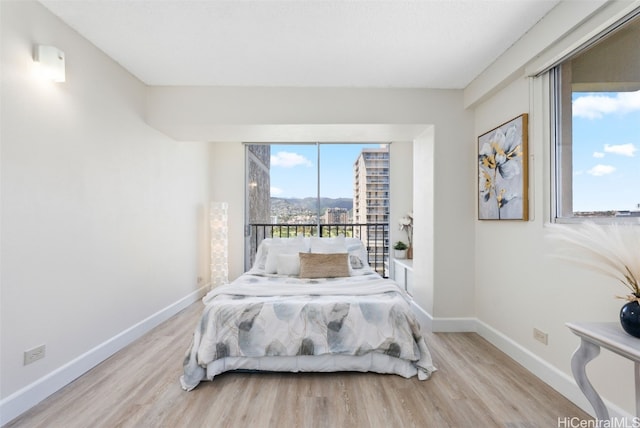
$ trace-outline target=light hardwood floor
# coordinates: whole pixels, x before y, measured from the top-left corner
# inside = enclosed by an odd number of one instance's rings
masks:
[[[398,376],[361,373],[306,374],[302,373],[226,373],[215,378],[213,382],[203,382],[192,392],[182,392],[179,383],[182,360],[202,307],[201,303],[197,302],[10,423],[6,427],[80,428],[97,427],[332,427],[445,427],[462,428],[505,427],[509,428],[558,427],[558,418],[575,417],[586,420],[589,416],[478,335],[471,333],[447,333],[425,334],[438,370],[430,380],[405,379]]]

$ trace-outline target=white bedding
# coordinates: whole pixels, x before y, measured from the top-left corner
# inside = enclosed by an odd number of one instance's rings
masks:
[[[204,297],[205,309],[195,330],[192,343],[186,354],[181,382],[183,389],[190,390],[196,387],[201,380],[213,380],[215,375],[229,370],[246,369],[273,371],[371,371],[381,373],[393,373],[406,377],[417,376],[421,379],[427,379],[435,369],[428,349],[420,332],[420,327],[410,308],[410,297],[394,282],[373,274],[327,279],[310,279],[246,273],[231,284],[218,287]]]

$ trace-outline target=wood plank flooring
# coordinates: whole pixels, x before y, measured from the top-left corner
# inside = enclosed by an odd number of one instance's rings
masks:
[[[366,373],[296,373],[228,373],[217,376],[213,382],[203,382],[192,392],[184,392],[180,387],[181,364],[202,307],[201,303],[197,302],[10,423],[6,427],[78,428],[113,427],[315,427],[430,427],[474,428],[493,427],[517,428],[558,427],[558,418],[573,417],[588,420],[589,416],[475,333],[447,333],[425,334],[438,370],[429,381]]]

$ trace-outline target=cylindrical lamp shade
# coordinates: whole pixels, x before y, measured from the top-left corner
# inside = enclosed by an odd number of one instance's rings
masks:
[[[211,257],[211,283],[212,287],[216,287],[220,285],[228,283],[228,203],[224,202],[212,202],[210,208]]]

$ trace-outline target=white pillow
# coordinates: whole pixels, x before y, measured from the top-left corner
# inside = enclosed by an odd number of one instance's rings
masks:
[[[332,238],[327,238],[311,237],[310,242],[310,253],[320,253],[324,254],[337,253],[346,253],[347,249],[344,236],[340,236]]]
[[[277,237],[271,238],[272,243],[276,245],[284,245],[305,246],[306,248],[306,244],[302,235],[297,235],[297,236],[290,238],[283,238]]]
[[[277,237],[273,238],[264,238],[260,243],[257,250],[255,259],[252,270],[264,271],[266,268],[266,264],[270,248],[277,246],[292,246],[296,248],[296,252],[299,248],[303,252],[308,252],[308,245],[302,236],[298,236],[293,238],[281,238]]]
[[[299,254],[278,254],[277,259],[277,274],[281,275],[285,275],[298,276],[300,272],[300,259]]]
[[[264,270],[265,268],[266,259],[268,254],[268,247],[272,244],[273,240],[272,238],[264,238],[260,243],[256,252],[254,263],[252,269],[255,270]]]
[[[368,262],[368,254],[365,246],[363,242],[357,238],[346,238],[346,245],[349,256],[351,272],[352,276],[366,271],[370,271],[371,269]]]
[[[282,254],[294,254],[296,255],[301,252],[306,252],[303,240],[292,240],[284,244],[280,244],[272,243],[269,247],[265,265],[265,273],[277,273],[278,261],[278,256]]]

